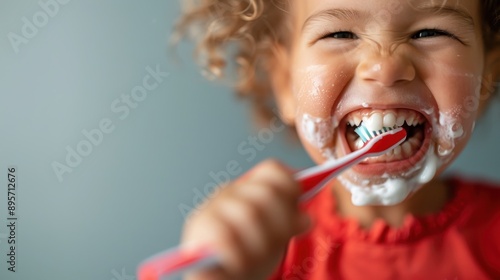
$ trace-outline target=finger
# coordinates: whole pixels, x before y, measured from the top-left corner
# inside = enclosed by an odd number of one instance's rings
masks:
[[[265,184],[269,184],[274,186],[283,191],[283,194],[291,198],[298,198],[300,195],[300,186],[296,181],[293,176],[294,175],[290,168],[275,160],[266,160],[255,167],[253,171],[247,177],[247,182],[259,182]]]
[[[230,271],[237,271],[241,270],[242,256],[241,248],[243,248],[242,241],[239,231],[219,213],[213,209],[209,209],[204,213],[194,219],[192,223],[186,226],[182,236],[182,247],[187,250],[202,248],[212,248],[220,259],[220,266],[213,267],[192,273],[185,279],[204,279],[232,279]]]
[[[275,240],[275,241],[286,240],[297,231],[297,220],[299,216],[298,199],[288,199],[281,189],[273,186],[254,183],[250,183],[234,189],[233,195],[244,201],[255,206],[256,209],[259,209],[265,227],[271,234]]]
[[[231,227],[234,232],[234,234],[238,236],[238,244],[242,249],[242,255],[240,261],[240,263],[235,265],[235,269],[245,269],[248,265],[252,265],[257,258],[266,255],[271,244],[267,242],[268,238],[267,227],[265,214],[257,205],[246,199],[232,196],[234,197],[227,198],[217,204],[217,209],[215,210],[219,218]]]

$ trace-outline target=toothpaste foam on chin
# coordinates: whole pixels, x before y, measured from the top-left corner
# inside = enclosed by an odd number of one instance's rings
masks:
[[[424,158],[411,170],[399,176],[390,176],[386,174],[382,175],[383,182],[378,184],[374,184],[369,180],[364,180],[360,182],[352,182],[346,178],[344,174],[338,177],[343,186],[351,193],[351,200],[354,205],[359,206],[379,205],[386,206],[395,205],[401,202],[433,179],[437,170],[443,164],[435,152],[434,144],[432,144]]]

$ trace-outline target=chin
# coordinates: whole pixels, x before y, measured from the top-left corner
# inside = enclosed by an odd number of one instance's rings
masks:
[[[354,205],[359,206],[379,205],[384,206],[396,205],[404,201],[423,186],[431,181],[438,173],[442,166],[442,162],[436,154],[433,142],[429,146],[421,156],[418,156],[419,160],[410,166],[404,168],[400,167],[384,170],[378,166],[372,168],[368,162],[365,166],[358,166],[358,168],[353,168],[345,172],[338,178],[340,183],[351,193],[351,200]],[[392,165],[391,163],[386,165]]]

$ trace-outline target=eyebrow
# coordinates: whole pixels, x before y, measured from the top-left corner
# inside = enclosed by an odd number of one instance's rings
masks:
[[[415,8],[425,13],[432,13],[439,16],[450,16],[462,20],[469,25],[473,27],[475,26],[474,20],[473,18],[468,11],[457,6],[453,7],[442,5],[437,5],[433,6],[427,6]]]
[[[347,21],[352,21],[360,18],[368,14],[364,13],[356,10],[350,9],[326,9],[328,10],[323,10],[316,13],[308,17],[303,24],[302,31],[306,30],[312,23],[316,21],[327,20],[335,19]]]
[[[320,11],[308,17],[303,24],[302,31],[306,30],[311,25],[316,21],[336,19],[346,21],[353,21],[362,18],[366,19],[369,15],[369,13],[351,9],[329,9]],[[454,17],[465,22],[469,26],[473,27],[475,26],[473,17],[465,10],[458,7],[453,7],[442,5],[436,5],[432,6],[414,7],[419,11],[425,13],[431,13],[435,15],[442,16],[449,16]]]

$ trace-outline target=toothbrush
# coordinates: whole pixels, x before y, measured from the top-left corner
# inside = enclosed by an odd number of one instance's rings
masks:
[[[359,126],[355,131],[360,137],[364,144],[362,148],[347,155],[337,160],[328,161],[321,165],[312,167],[294,174],[295,179],[302,185],[302,194],[299,201],[304,202],[312,198],[333,178],[339,175],[340,173],[367,158],[381,155],[389,151],[398,146],[405,141],[407,134],[403,128],[389,128],[385,127],[378,131],[370,131],[363,126]],[[190,250],[185,248],[176,247],[160,253],[142,262],[139,266],[138,271],[138,280],[150,280],[169,279],[183,275],[187,272],[218,265],[219,261],[218,257],[215,251],[209,248],[194,248]]]
[[[316,195],[324,186],[329,181],[345,170],[357,164],[368,157],[373,157],[382,155],[398,146],[405,141],[407,135],[406,131],[401,127],[397,128],[384,127],[380,130],[370,132],[365,126],[359,126],[355,131],[360,137],[364,144],[362,148],[347,155],[337,160],[328,161],[320,165],[306,169],[295,174],[295,179],[302,184],[302,194],[300,198],[301,201],[307,201]]]

